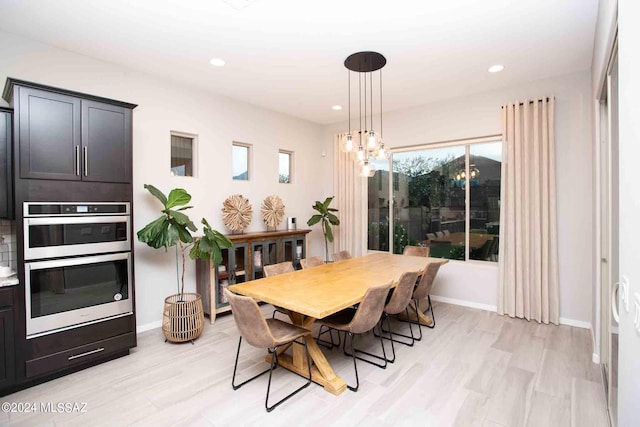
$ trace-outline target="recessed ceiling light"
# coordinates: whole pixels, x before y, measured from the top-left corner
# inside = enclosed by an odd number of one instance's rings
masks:
[[[218,67],[221,67],[225,65],[225,61],[222,59],[218,58],[214,58],[210,60],[211,65]]]
[[[504,66],[499,64],[491,66],[488,70],[491,73],[496,73],[501,71],[504,70]]]
[[[342,106],[340,105],[334,105],[333,107],[332,105],[332,109],[337,111],[342,110]]]

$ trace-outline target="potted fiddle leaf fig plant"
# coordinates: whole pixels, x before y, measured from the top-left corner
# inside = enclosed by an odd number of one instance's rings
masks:
[[[198,293],[184,293],[184,281],[186,258],[185,253],[190,246],[189,258],[210,259],[213,264],[217,266],[222,260],[221,248],[228,248],[233,246],[232,242],[218,231],[212,229],[207,221],[203,217],[204,233],[202,237],[193,237],[192,233],[197,231],[197,227],[183,211],[193,207],[187,205],[191,200],[191,196],[186,190],[179,188],[172,189],[168,196],[152,185],[147,184],[143,187],[162,203],[161,216],[137,232],[138,240],[156,249],[164,247],[166,252],[170,247],[175,247],[176,257],[176,274],[178,293],[165,298],[162,327],[166,340],[173,342],[193,341],[201,335],[204,325],[204,316],[201,297]],[[178,260],[180,255],[182,260],[181,264],[182,270],[181,275]]]
[[[323,234],[325,238],[325,259],[327,263],[329,260],[328,243],[334,240],[333,234],[331,226],[336,226],[340,224],[340,219],[333,213],[339,211],[337,209],[329,207],[334,197],[327,197],[324,202],[316,201],[312,208],[319,213],[315,214],[308,220],[307,225],[312,226],[320,222],[322,227]]]

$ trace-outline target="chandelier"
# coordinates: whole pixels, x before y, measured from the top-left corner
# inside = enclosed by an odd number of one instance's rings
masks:
[[[358,161],[361,169],[361,177],[372,177],[375,173],[375,167],[371,161],[375,158],[382,160],[388,159],[389,155],[382,139],[382,74],[381,69],[386,65],[386,59],[381,53],[367,51],[355,53],[346,58],[344,64],[348,71],[349,111],[349,131],[341,143],[342,151],[353,154]],[[351,99],[352,91],[351,87],[352,73],[357,73],[358,87],[357,91],[358,101],[358,113],[359,123],[357,131],[353,131],[351,125]],[[373,75],[374,71],[379,71],[378,75],[379,85],[379,126],[378,131],[374,131],[373,116],[374,95],[373,90]]]
[[[480,173],[479,169],[472,163],[469,167],[469,179],[475,179],[479,177]],[[464,168],[463,168],[456,173],[454,177],[456,181],[465,181],[466,176],[466,172]]]

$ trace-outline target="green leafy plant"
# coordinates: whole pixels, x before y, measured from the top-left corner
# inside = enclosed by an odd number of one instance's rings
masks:
[[[193,207],[187,205],[191,200],[191,196],[186,190],[179,188],[171,190],[168,196],[152,185],[147,184],[143,186],[157,199],[162,203],[163,207],[161,216],[144,227],[137,234],[138,240],[155,249],[163,247],[167,250],[171,247],[176,247],[176,267],[178,275],[178,251],[182,257],[182,274],[178,282],[178,295],[184,294],[184,278],[186,258],[185,253],[188,248],[193,245],[189,255],[191,259],[199,258],[204,259],[210,259],[214,265],[219,265],[222,260],[221,248],[229,248],[233,246],[232,242],[226,237],[217,231],[212,229],[206,219],[201,219],[204,226],[204,237],[194,238],[191,233],[197,231],[197,227],[183,211]]]
[[[337,209],[328,207],[334,198],[335,197],[327,197],[324,202],[316,201],[312,208],[319,213],[314,215],[307,221],[307,225],[312,226],[320,222],[325,239],[325,257],[327,262],[329,257],[328,252],[328,242],[334,242],[333,234],[331,226],[336,226],[340,224],[338,217],[333,213],[338,211]]]

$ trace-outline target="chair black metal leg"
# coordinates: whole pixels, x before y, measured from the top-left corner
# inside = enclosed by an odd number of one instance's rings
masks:
[[[339,330],[338,333],[338,341],[337,346],[334,342],[333,335],[333,329],[325,325],[321,325],[316,338],[316,342],[321,345],[329,349],[333,349],[335,347],[340,347],[341,343]],[[320,336],[329,332],[331,342],[324,340],[320,339]],[[322,331],[323,328],[327,328],[327,330],[323,332]]]
[[[386,369],[388,362],[393,363],[387,359],[384,345],[384,341],[381,335],[373,334],[380,337],[380,341],[382,348],[382,356],[370,353],[362,350],[356,349],[354,350],[352,344],[352,354],[348,353],[347,351],[343,349],[344,354],[347,356],[353,357],[356,353],[363,354],[376,359],[383,361],[383,363],[377,363],[371,360],[357,356],[355,358],[383,369]],[[381,325],[379,321],[377,326]]]
[[[381,324],[380,330],[380,334],[384,340],[391,340],[392,343],[397,342],[397,343],[405,345],[409,347],[413,347],[414,342],[418,341],[413,334],[413,330],[412,326],[413,322],[402,321],[409,324],[409,331],[412,335],[406,335],[399,332],[393,332],[393,335],[411,340],[410,342],[405,341],[394,338],[390,338],[391,334],[391,321],[387,315],[387,322],[390,328],[386,330],[384,328],[384,323]],[[405,307],[404,312],[408,320],[409,317],[409,309]],[[382,333],[383,332],[390,335],[389,337],[385,337]],[[375,335],[375,328],[373,332]]]
[[[302,377],[308,380],[306,383],[289,394],[271,406],[269,406],[269,396],[272,374],[273,368],[274,370],[276,365],[277,359],[277,353],[278,347],[275,347],[273,351],[268,384],[267,389],[265,401],[265,407],[268,413],[270,412],[278,406],[302,390],[310,385],[311,381],[311,363],[309,354],[308,349],[306,336],[304,336],[303,339],[304,344],[298,342],[294,340],[293,343],[304,346],[308,364],[308,369],[309,377]],[[295,373],[300,376],[302,375]]]
[[[432,325],[424,325],[427,326],[429,328],[433,329],[435,326],[435,317],[433,309],[433,306],[431,302],[430,295],[428,295],[428,303],[429,305],[425,313],[429,311],[430,309],[431,313]]]
[[[272,319],[275,319],[275,314],[278,312],[286,316],[287,316],[287,321],[289,318],[289,313],[288,313],[277,308],[275,308],[272,314]]]
[[[237,385],[235,384],[235,380],[238,362],[239,358],[239,354],[242,340],[242,337],[240,337],[239,340],[237,352],[235,361],[233,374],[232,379],[232,386],[233,390],[237,390],[238,389],[247,383],[271,371],[271,368],[260,373],[252,377]]]
[[[356,386],[354,387],[350,386],[347,384],[348,389],[352,391],[357,392],[359,388],[359,380],[357,368],[357,363],[355,355],[354,347],[354,343],[355,335],[349,332],[348,334],[351,338],[351,350],[354,366],[355,375],[356,381]],[[347,338],[345,335],[345,345],[346,343]]]

